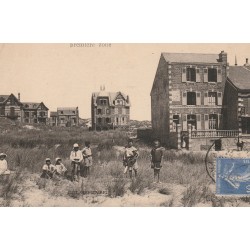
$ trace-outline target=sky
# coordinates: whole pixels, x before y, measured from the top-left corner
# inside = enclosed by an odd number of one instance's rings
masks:
[[[0,83],[1,89],[0,94],[8,94],[12,93],[16,95],[20,92],[22,102],[39,102],[43,101],[50,111],[54,111],[59,107],[68,107],[79,106],[80,118],[90,118],[91,114],[91,96],[92,92],[99,91],[101,85],[105,85],[106,91],[121,91],[130,96],[131,104],[131,119],[142,120],[151,120],[151,112],[150,93],[161,52],[198,53],[214,53],[218,54],[223,50],[228,53],[228,61],[230,65],[234,65],[236,55],[238,65],[244,65],[246,57],[250,59],[250,44],[111,44],[111,47],[101,47],[97,44],[93,47],[74,47],[69,44],[0,44]]]

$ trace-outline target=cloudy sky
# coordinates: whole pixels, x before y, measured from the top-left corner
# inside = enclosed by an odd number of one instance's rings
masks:
[[[0,44],[0,83],[1,89],[0,94],[21,93],[21,101],[29,101],[38,102],[43,101],[51,111],[56,110],[57,107],[78,106],[81,118],[89,118],[91,113],[90,108],[91,92],[100,90],[100,85],[106,85],[106,91],[121,91],[129,95],[132,103],[131,112],[131,119],[144,120],[150,120],[151,115],[150,102],[150,92],[161,52],[206,53],[218,53],[222,50],[227,51],[229,63],[233,66],[236,54],[238,65],[244,64],[246,56],[250,58],[250,44],[112,44],[111,47],[99,47],[99,43],[92,47],[70,47],[70,44]]]

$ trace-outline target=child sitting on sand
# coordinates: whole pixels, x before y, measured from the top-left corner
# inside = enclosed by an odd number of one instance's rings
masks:
[[[10,174],[10,171],[8,169],[8,165],[6,159],[7,155],[5,153],[1,153],[0,156],[0,175],[6,175]]]
[[[62,163],[62,159],[60,158],[56,158],[55,169],[57,175],[62,176],[66,176],[67,170],[67,169]]]
[[[45,163],[45,164],[42,168],[43,171],[41,177],[42,178],[50,179],[54,177],[53,176],[55,172],[55,166],[51,164],[51,162],[50,158],[46,158]]]

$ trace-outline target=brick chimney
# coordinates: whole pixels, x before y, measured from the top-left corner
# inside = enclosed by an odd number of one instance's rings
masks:
[[[20,93],[18,93],[18,99],[20,102]]]
[[[227,53],[223,51],[221,51],[221,53],[219,55],[219,62],[222,62],[223,64],[227,64]]]

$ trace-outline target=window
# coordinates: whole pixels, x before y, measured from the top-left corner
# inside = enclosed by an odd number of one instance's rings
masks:
[[[123,116],[122,118],[122,122],[124,123],[125,122],[125,118]]]
[[[106,109],[106,114],[110,114],[110,110],[108,109]]]
[[[102,109],[97,109],[97,114],[100,115],[102,114]]]
[[[100,105],[107,105],[107,100],[105,99],[100,99]]]
[[[29,118],[29,112],[24,112],[24,116],[25,118]]]
[[[196,92],[187,92],[187,105],[196,105]]]
[[[190,124],[195,127],[196,130],[196,115],[187,115],[187,124]]]
[[[5,115],[5,108],[4,107],[0,107],[0,115]]]
[[[98,118],[97,120],[98,124],[101,124],[102,122],[102,118]]]
[[[217,69],[215,68],[208,68],[208,82],[217,82]]]
[[[10,115],[11,117],[15,116],[15,109],[16,108],[12,107],[10,109]]]
[[[107,117],[106,119],[106,123],[110,123],[110,121],[111,123],[110,118]]]
[[[75,114],[75,111],[72,111],[73,114]]]
[[[218,118],[217,114],[210,114],[209,117],[209,129],[213,129],[211,130],[216,129],[218,128]]]
[[[208,105],[217,105],[218,101],[217,103],[217,92],[208,92]]]
[[[196,82],[196,70],[197,69],[188,67],[186,71],[186,77],[187,81]]]
[[[45,116],[45,112],[40,112],[40,116],[43,117]]]
[[[63,114],[63,111],[59,112],[62,114]]]
[[[118,114],[122,114],[122,108],[118,108]]]
[[[116,122],[118,125],[118,118],[116,118]]]
[[[177,124],[179,124],[179,115],[173,115],[173,130],[176,131],[177,131]]]

